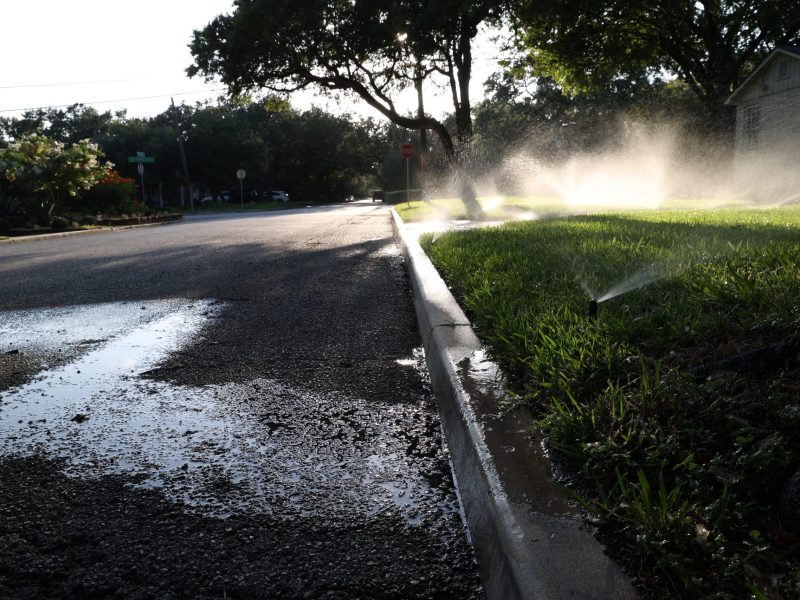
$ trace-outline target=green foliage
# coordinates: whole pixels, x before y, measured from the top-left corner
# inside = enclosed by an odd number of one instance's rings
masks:
[[[777,45],[797,42],[800,35],[800,4],[767,0],[719,0],[693,3],[676,0],[658,2],[621,0],[599,3],[569,0],[565,1],[526,2],[517,14],[521,32],[520,45],[527,50],[530,63],[537,74],[550,76],[573,93],[595,90],[624,81],[673,75],[683,80],[705,104],[720,129],[729,131],[732,115],[723,103],[758,61]]]
[[[33,134],[43,135],[68,145],[87,139],[95,140],[106,131],[114,120],[114,116],[109,112],[99,113],[96,109],[79,104],[64,108],[43,108],[26,111],[21,117],[0,117],[0,140],[4,139],[17,140]]]
[[[289,0],[253,0],[238,3],[232,14],[220,16],[195,34],[191,48],[196,63],[189,70],[190,75],[217,76],[236,93],[264,87],[289,91],[314,86],[326,92],[343,91],[359,97],[393,123],[408,129],[429,129],[436,132],[449,158],[454,158],[459,147],[468,143],[472,135],[471,108],[467,89],[471,75],[471,46],[480,25],[497,15],[502,4],[494,0],[444,0],[436,2],[381,0],[370,2],[326,2],[322,0],[300,3]],[[455,139],[441,121],[429,116],[411,117],[398,111],[394,99],[396,93],[433,74],[439,74],[454,93]],[[274,43],[286,39],[292,43]]]
[[[107,174],[95,185],[82,195],[75,203],[75,209],[86,214],[121,215],[133,215],[142,213],[144,209],[141,203],[136,200],[136,186],[133,179],[121,177],[117,172],[112,171]]]
[[[795,266],[800,247],[800,212],[798,208],[755,211],[728,210],[708,211],[637,212],[541,220],[423,238],[425,247],[510,378],[517,402],[526,402],[537,412],[549,445],[572,471],[582,504],[603,519],[611,547],[638,575],[652,597],[743,597],[756,591],[769,597],[789,597],[797,592],[798,545],[782,528],[775,509],[783,484],[800,462],[800,410],[797,393],[800,365],[792,355],[769,371],[739,372],[702,380],[688,376],[685,371],[796,335],[800,324],[800,272]],[[644,284],[618,287],[628,291],[601,303],[598,320],[586,317],[588,297],[600,297],[626,281]]]
[[[0,147],[4,136],[12,143],[28,134],[45,135],[69,147],[78,135],[91,138],[125,178],[132,179],[138,187],[140,180],[136,165],[127,160],[139,150],[156,158],[156,163],[146,165],[144,181],[148,205],[161,194],[170,205],[178,204],[183,180],[176,126],[183,137],[189,172],[196,194],[218,196],[221,191],[229,190],[238,196],[237,168],[246,169],[245,201],[260,199],[262,192],[277,189],[287,190],[293,199],[307,201],[339,200],[349,194],[364,196],[375,186],[373,181],[389,144],[385,126],[372,120],[333,115],[317,109],[297,112],[284,97],[270,95],[262,98],[236,97],[213,104],[179,105],[153,118],[125,118],[123,114],[98,113],[93,109],[76,105],[65,110],[57,109],[30,111],[21,117],[0,119]],[[78,210],[135,213],[143,209],[126,200],[127,207],[116,209],[122,198],[98,200],[99,188],[72,206]],[[10,189],[5,176],[0,178],[0,213],[13,214],[20,199]],[[42,199],[26,193],[24,197],[30,208],[42,209]],[[40,220],[45,223],[50,221],[44,213]],[[392,147],[392,156],[397,154],[396,147]]]
[[[668,81],[627,80],[616,85],[611,89],[603,88],[570,95],[551,78],[515,76],[507,72],[493,76],[486,85],[491,96],[478,104],[475,111],[475,136],[472,150],[477,173],[486,173],[502,184],[504,189],[513,191],[518,184],[518,169],[509,169],[509,158],[521,153],[543,163],[556,163],[586,152],[611,149],[624,145],[631,131],[639,125],[667,124],[681,140],[683,152],[703,157],[708,153],[708,111],[681,80]]]
[[[50,226],[53,230],[64,230],[70,227],[70,221],[63,217],[59,216],[55,216],[51,219]]]
[[[174,126],[175,115],[181,125],[190,176],[196,186],[216,197],[222,190],[230,190],[237,200],[239,184],[235,176],[237,169],[242,168],[247,172],[244,188],[246,203],[266,190],[285,189],[292,199],[313,202],[339,198],[351,193],[365,194],[372,184],[369,178],[384,152],[386,143],[384,128],[369,119],[358,120],[345,116],[335,116],[317,109],[302,112],[291,109],[286,103],[274,98],[261,101],[230,101],[216,105],[182,106],[152,119],[132,119],[115,122],[100,143],[111,160],[115,162],[123,175],[138,181],[136,165],[127,163],[127,158],[137,150],[156,157],[156,164],[146,166],[145,183],[148,187],[162,183],[167,197],[178,198],[182,170]]]
[[[12,143],[0,151],[0,171],[7,182],[7,193],[20,199],[29,217],[38,219],[45,224],[49,224],[51,215],[62,208],[67,199],[77,197],[80,191],[89,189],[106,174],[111,165],[98,162],[102,154],[97,146],[84,139],[69,146],[42,135],[32,134]]]

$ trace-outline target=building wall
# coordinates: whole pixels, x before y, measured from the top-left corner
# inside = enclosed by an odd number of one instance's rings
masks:
[[[754,94],[747,98],[742,97],[737,108],[736,135],[736,154],[754,151],[775,150],[794,145],[800,150],[800,83],[794,88],[759,96]]]
[[[800,58],[778,54],[762,70],[736,97],[737,110],[736,129],[736,169],[739,181],[757,190],[749,193],[752,198],[767,201],[780,201],[795,197],[800,191],[800,171],[797,167],[800,162]],[[779,71],[780,60],[787,60],[785,77]]]
[[[788,138],[800,136],[800,57],[776,54],[765,68],[751,81],[746,89],[742,90],[736,100],[737,106],[736,144],[737,153],[784,146]],[[783,60],[785,72],[781,72],[780,64]]]

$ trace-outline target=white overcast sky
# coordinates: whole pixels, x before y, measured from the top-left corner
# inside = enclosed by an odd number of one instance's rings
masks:
[[[153,116],[167,109],[172,94],[176,103],[190,103],[215,98],[224,92],[223,86],[185,77],[185,69],[193,62],[188,47],[193,30],[201,28],[217,15],[232,11],[232,0],[4,0],[0,0],[0,116],[19,116],[23,109],[83,103],[102,111],[127,109],[128,117]],[[472,89],[473,101],[482,97],[483,81],[497,67],[494,46],[485,35],[477,45]],[[379,115],[361,101],[345,99],[333,102],[306,93],[290,98],[299,109],[315,104],[333,110],[371,116]],[[452,106],[443,92],[428,90],[426,94],[427,112],[439,116]],[[406,111],[416,109],[416,99],[412,89],[397,104]]]

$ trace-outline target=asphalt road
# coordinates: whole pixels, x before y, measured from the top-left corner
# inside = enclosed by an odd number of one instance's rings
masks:
[[[483,595],[461,518],[434,400],[427,384],[410,293],[385,206],[359,203],[339,207],[199,218],[169,225],[0,246],[0,598],[479,598]]]

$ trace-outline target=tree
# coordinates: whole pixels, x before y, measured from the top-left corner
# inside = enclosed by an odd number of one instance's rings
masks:
[[[144,180],[151,199],[164,185],[169,190],[174,190],[176,197],[180,179],[180,163],[174,129],[167,118],[161,116],[154,118],[136,118],[115,120],[104,134],[97,138],[98,143],[110,161],[116,165],[121,175],[139,182],[140,178],[137,169],[137,165],[128,161],[128,157],[133,156],[136,152],[141,151],[156,159],[156,163],[146,166]]]
[[[20,117],[0,117],[0,136],[12,140],[20,139],[27,135],[36,134],[45,135],[57,141],[67,144],[73,144],[86,139],[96,140],[99,136],[107,132],[114,120],[123,118],[124,112],[113,115],[109,112],[100,113],[96,109],[79,104],[75,104],[65,109],[58,108],[36,109],[27,111]]]
[[[114,166],[109,163],[101,164],[98,160],[103,156],[98,147],[87,140],[83,140],[69,146],[42,135],[33,134],[11,143],[4,149],[0,150],[0,171],[8,183],[8,192],[22,199],[29,217],[38,217],[40,222],[48,223],[54,212],[60,210],[68,198],[77,196],[80,191],[87,190],[97,183]]]
[[[692,91],[681,80],[661,81],[633,80],[621,81],[612,88],[604,87],[588,92],[569,94],[551,78],[526,76],[519,72],[506,71],[495,75],[487,82],[487,98],[476,106],[474,151],[478,162],[490,171],[500,167],[503,158],[521,152],[543,163],[558,162],[588,151],[619,147],[638,125],[668,122],[674,131],[679,132],[686,152],[691,145],[706,146],[699,143],[706,112]]]
[[[217,106],[207,106],[194,110],[188,122],[186,138],[186,152],[187,160],[196,179],[217,194],[223,190],[229,190],[236,181],[235,175],[237,168],[244,168],[248,173],[248,179],[256,175],[263,150],[263,140],[259,131],[252,127],[246,106],[239,106],[235,104],[222,104]]]
[[[369,119],[359,121],[343,115],[335,116],[316,108],[304,112],[292,111],[274,114],[264,135],[269,151],[270,178],[279,188],[289,190],[293,199],[311,201],[328,201],[342,198],[350,194],[365,194],[369,186],[369,178],[386,148],[384,129]]]
[[[496,0],[378,0],[367,2],[316,0],[236,0],[233,14],[219,16],[203,29],[195,32],[191,47],[196,62],[188,71],[190,75],[219,76],[235,95],[244,90],[263,87],[284,92],[314,86],[325,91],[342,91],[355,94],[393,123],[408,129],[435,131],[450,161],[457,160],[468,146],[472,136],[472,108],[469,91],[472,68],[472,44],[480,25],[499,15],[501,3]],[[456,124],[455,140],[443,122],[428,115],[409,116],[400,113],[395,104],[395,93],[419,81],[427,73],[443,77],[452,99]]]
[[[800,28],[800,3],[771,0],[708,0],[704,1],[668,0],[657,2],[646,0],[614,0],[603,2],[585,2],[581,0],[527,0],[517,15],[522,46],[527,50],[534,69],[538,74],[549,75],[571,92],[595,90],[621,79],[659,78],[665,75],[677,76],[689,86],[706,107],[711,130],[731,139],[735,112],[724,103],[756,62],[775,47],[798,39]]]
[[[256,100],[239,97],[214,104],[178,105],[153,118],[116,120],[98,140],[108,157],[117,164],[122,175],[138,180],[136,165],[127,162],[127,157],[140,150],[156,158],[156,164],[147,167],[145,178],[148,186],[162,186],[169,197],[177,198],[183,178],[175,127],[180,127],[192,182],[216,195],[222,191],[239,189],[235,174],[240,167],[246,170],[245,191],[257,192],[278,189],[288,190],[293,198],[314,201],[336,198],[351,193],[362,193],[366,188],[363,176],[369,175],[385,149],[386,140],[382,130],[372,119],[357,120],[344,116],[335,116],[317,109],[301,112],[295,110],[286,102],[274,96]]]

